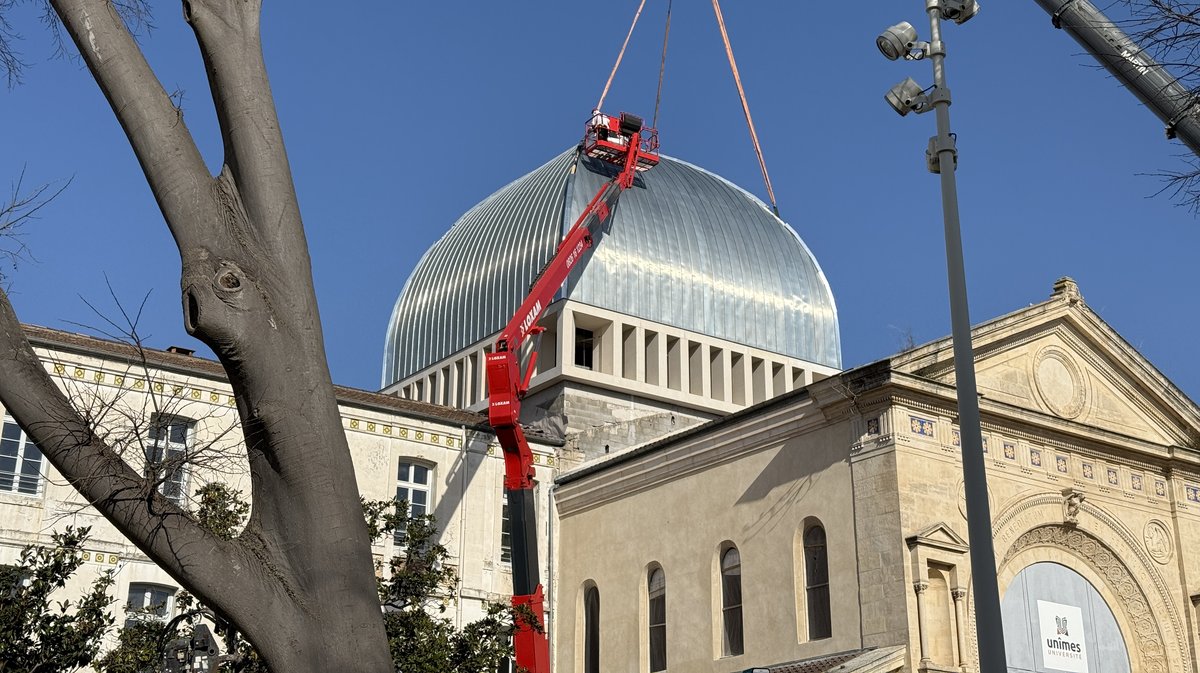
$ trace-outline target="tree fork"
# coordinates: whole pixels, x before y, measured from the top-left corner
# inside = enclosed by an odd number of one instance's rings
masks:
[[[225,167],[219,176],[210,175],[184,123],[108,0],[51,0],[54,7],[124,129],[179,250],[183,264],[181,280],[185,327],[218,354],[234,390],[252,470],[251,540],[207,547],[210,558],[184,564],[175,545],[155,548],[145,531],[116,522],[112,506],[96,505],[157,562],[209,604],[229,616],[277,671],[392,670],[374,578],[367,528],[362,515],[351,459],[328,370],[303,226],[262,55],[257,0],[191,0],[183,3],[184,14],[195,33],[205,62],[225,146]],[[1,338],[36,363],[14,315]],[[75,483],[81,476],[63,462],[61,470]],[[23,423],[34,412],[13,407]],[[166,506],[163,517],[187,520]],[[48,388],[55,386],[42,369]]]

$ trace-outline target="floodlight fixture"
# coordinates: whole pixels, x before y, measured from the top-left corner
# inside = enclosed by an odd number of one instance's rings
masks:
[[[953,21],[957,24],[961,25],[969,20],[977,14],[980,8],[977,0],[940,0],[941,14],[943,18]]]
[[[908,56],[917,40],[918,35],[916,30],[909,22],[901,22],[888,28],[877,37],[876,45],[885,58],[893,61]]]
[[[923,113],[930,109],[930,98],[916,81],[911,78],[907,78],[893,87],[885,94],[885,99],[898,114],[904,116],[911,112]]]

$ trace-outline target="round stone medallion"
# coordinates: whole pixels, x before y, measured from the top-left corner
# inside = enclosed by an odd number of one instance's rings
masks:
[[[1151,520],[1144,526],[1143,538],[1147,551],[1154,560],[1161,564],[1166,564],[1170,561],[1173,551],[1173,547],[1170,534],[1165,524],[1157,520]]]
[[[1049,346],[1040,350],[1034,359],[1033,376],[1036,389],[1043,402],[1050,411],[1063,418],[1073,419],[1080,415],[1086,403],[1086,383],[1083,373],[1066,351],[1054,346]]]

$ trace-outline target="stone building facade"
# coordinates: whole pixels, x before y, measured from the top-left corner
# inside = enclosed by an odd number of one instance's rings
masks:
[[[336,391],[360,490],[367,499],[382,500],[402,495],[412,501],[413,512],[435,514],[452,563],[460,575],[448,614],[460,625],[484,615],[486,601],[507,601],[511,593],[511,567],[504,528],[503,461],[479,414],[339,386]],[[178,454],[188,462],[163,474],[161,488],[186,508],[194,508],[194,492],[205,483],[219,481],[237,488],[249,501],[248,471],[232,392],[218,363],[182,351],[139,350],[124,344],[29,325],[27,335],[53,377],[133,467],[145,469],[148,455],[169,463]],[[162,617],[172,616],[179,585],[86,503],[25,437],[17,423],[0,407],[4,440],[0,450],[0,564],[12,564],[27,544],[49,544],[51,533],[68,525],[92,527],[83,566],[63,592],[64,598],[81,594],[103,571],[115,572],[112,612],[119,625],[125,618],[125,606],[144,607],[163,604]],[[539,517],[550,518],[549,488],[556,465],[556,444],[533,438],[538,477],[547,486],[539,491]],[[377,561],[392,557],[397,544],[388,537],[372,548]],[[543,574],[548,574],[547,527],[541,534]]]
[[[557,671],[670,671],[729,673],[760,667],[773,671],[957,671],[978,670],[951,343],[944,339],[826,379],[746,410],[559,475],[556,496],[559,519]],[[1011,671],[1196,671],[1200,582],[1200,410],[1087,307],[1073,282],[1063,279],[1049,300],[975,327],[974,341],[1008,663]]]

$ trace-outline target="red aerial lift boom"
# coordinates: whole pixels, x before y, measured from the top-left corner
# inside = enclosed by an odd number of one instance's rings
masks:
[[[573,268],[578,265],[613,212],[624,190],[633,185],[637,173],[651,169],[659,162],[657,131],[643,128],[642,118],[624,112],[613,118],[596,111],[588,122],[579,153],[617,165],[621,172],[602,186],[564,237],[552,259],[536,279],[522,304],[497,338],[493,352],[486,356],[486,372],[489,400],[489,421],[502,447],[505,464],[505,486],[511,526],[513,578],[513,607],[518,609],[514,644],[517,666],[533,673],[550,673],[549,645],[545,627],[544,591],[539,579],[533,456],[519,422],[520,402],[527,391],[538,358],[535,350],[522,374],[519,359],[526,338],[544,331],[537,322]]]

